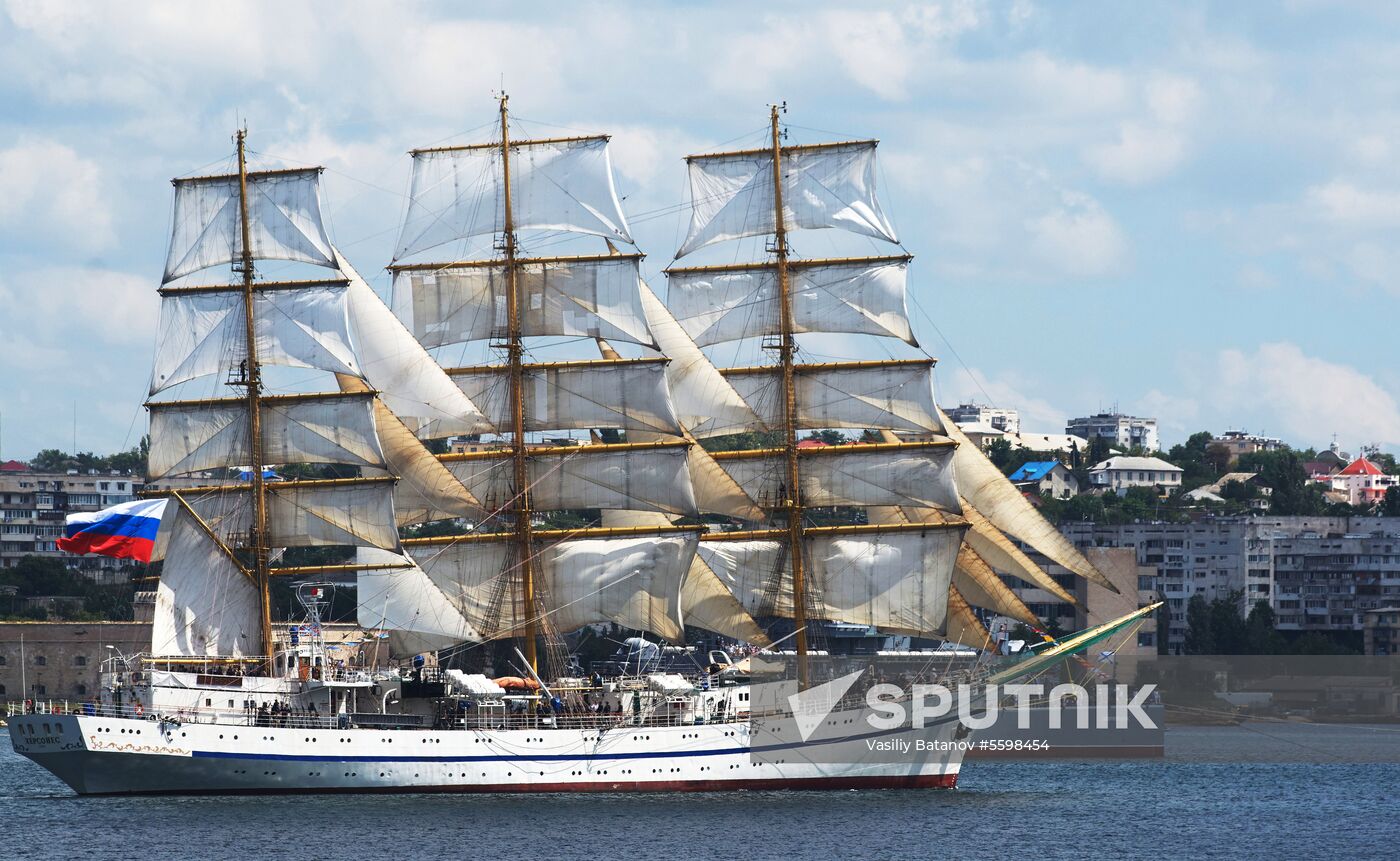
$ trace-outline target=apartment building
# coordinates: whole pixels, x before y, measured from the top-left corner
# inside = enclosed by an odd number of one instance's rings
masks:
[[[1065,433],[1090,440],[1097,438],[1106,439],[1113,446],[1124,449],[1137,446],[1149,451],[1156,451],[1160,449],[1156,419],[1130,416],[1118,413],[1101,413],[1090,416],[1074,418],[1068,422]]]
[[[1018,410],[999,408],[971,403],[967,403],[948,409],[947,414],[955,424],[984,425],[1006,434],[1020,434],[1020,424]]]
[[[1186,524],[1148,522],[1120,525],[1103,525],[1084,522],[1061,524],[1061,531],[1079,547],[1130,547],[1136,550],[1139,564],[1151,569],[1139,586],[1156,590],[1168,604],[1166,639],[1168,652],[1178,652],[1185,644],[1187,602],[1197,594],[1209,601],[1240,593],[1242,613],[1262,599],[1269,602],[1281,631],[1362,631],[1366,612],[1400,602],[1400,519],[1347,517],[1219,517]]]
[[[143,483],[141,477],[114,472],[68,470],[62,473],[33,472],[21,463],[11,461],[0,467],[0,567],[12,567],[25,555],[47,556],[62,559],[69,568],[83,571],[99,581],[119,581],[125,578],[118,571],[125,566],[125,560],[93,556],[76,557],[58,550],[56,540],[62,536],[66,517],[69,513],[91,511],[134,500]]]

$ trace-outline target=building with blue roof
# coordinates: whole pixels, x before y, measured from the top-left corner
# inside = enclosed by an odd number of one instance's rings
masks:
[[[1037,493],[1048,493],[1057,498],[1067,498],[1077,495],[1079,491],[1079,483],[1069,468],[1059,461],[1028,462],[1023,464],[1008,478],[1022,490]]]

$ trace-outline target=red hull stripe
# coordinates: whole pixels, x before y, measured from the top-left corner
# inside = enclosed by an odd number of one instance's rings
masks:
[[[746,790],[763,791],[783,790],[802,791],[914,789],[947,789],[956,786],[957,774],[909,775],[830,777],[795,779],[737,779],[603,782],[588,784],[558,782],[552,783],[416,786],[394,786],[351,788],[281,788],[185,790],[154,790],[111,794],[267,794],[384,793],[411,794],[415,793],[498,794],[663,792],[710,792]]]

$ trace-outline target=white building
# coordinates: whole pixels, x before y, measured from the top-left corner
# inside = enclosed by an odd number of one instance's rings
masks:
[[[1156,418],[1135,417],[1116,413],[1102,413],[1091,416],[1071,419],[1066,428],[1065,433],[1087,439],[1102,438],[1108,440],[1110,444],[1124,449],[1137,446],[1150,451],[1160,450]]]
[[[948,410],[947,413],[953,422],[959,425],[984,425],[1008,434],[1018,434],[1020,427],[1018,411],[1011,409],[1005,409],[971,403],[959,405]]]
[[[1093,487],[1114,492],[1121,495],[1130,487],[1152,487],[1169,494],[1180,490],[1184,470],[1159,458],[1115,456],[1097,464],[1089,470],[1090,483]]]

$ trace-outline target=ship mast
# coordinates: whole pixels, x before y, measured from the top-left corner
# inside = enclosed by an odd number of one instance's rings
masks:
[[[780,313],[780,341],[779,346],[783,392],[783,441],[786,470],[786,497],[784,502],[791,569],[798,679],[800,688],[808,687],[808,640],[806,632],[806,602],[802,538],[803,517],[797,444],[797,415],[794,366],[796,347],[789,290],[788,250],[782,193],[782,157],[779,121],[780,105],[772,105],[770,114],[773,169],[776,270]]]
[[[239,382],[246,386],[249,421],[253,515],[250,542],[253,559],[253,578],[258,592],[261,654],[266,661],[271,658],[273,645],[269,588],[269,550],[267,542],[267,514],[261,424],[261,406],[262,392],[259,360],[256,343],[254,301],[254,266],[251,246],[247,186],[246,147],[246,129],[240,129],[236,134],[239,186],[241,253],[237,268],[241,269],[245,316],[246,366]],[[264,663],[263,670],[268,672],[271,663]]]
[[[524,637],[525,657],[532,670],[538,671],[537,661],[532,538],[528,467],[525,431],[523,347],[517,284],[518,280],[517,247],[512,210],[508,101],[509,96],[503,93],[500,99],[501,145],[504,201],[503,238],[507,284],[507,342],[512,430],[513,504],[514,525],[520,574],[520,595],[525,625]]]

